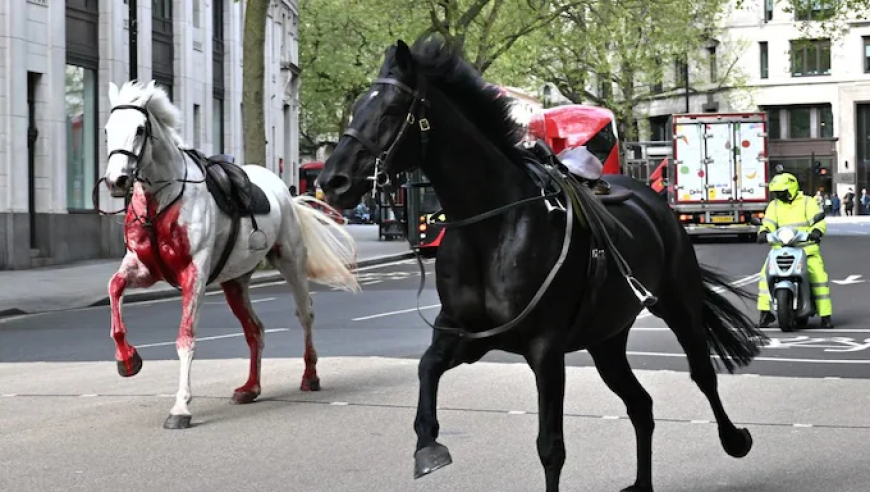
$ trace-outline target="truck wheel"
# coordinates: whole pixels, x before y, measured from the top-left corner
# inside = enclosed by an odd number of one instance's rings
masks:
[[[777,313],[776,315],[779,326],[783,332],[792,332],[794,328],[794,321],[792,309],[792,292],[786,289],[783,289],[776,291]]]

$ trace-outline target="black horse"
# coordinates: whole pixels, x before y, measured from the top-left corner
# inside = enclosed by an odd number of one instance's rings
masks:
[[[547,492],[557,492],[565,455],[563,436],[565,353],[588,349],[605,384],[623,400],[637,436],[637,474],[635,483],[624,491],[652,491],[652,399],[632,373],[625,351],[629,330],[643,306],[632,286],[614,270],[619,253],[636,269],[633,275],[659,297],[648,310],[668,323],[687,355],[692,378],[709,401],[716,418],[722,446],[729,455],[742,458],[750,451],[752,440],[748,430],[734,427],[720,400],[711,349],[729,371],[748,364],[759,353],[758,344],[764,337],[747,317],[719,292],[748,295],[730,284],[719,274],[700,267],[690,240],[666,204],[648,187],[625,176],[607,176],[612,194],[596,197],[589,186],[574,186],[560,208],[546,184],[554,174],[519,145],[523,131],[509,116],[510,104],[463,59],[458,49],[436,37],[418,39],[412,50],[402,40],[387,50],[378,78],[357,103],[351,124],[318,178],[329,203],[342,208],[353,207],[373,185],[389,188],[398,175],[418,165],[430,180],[451,223],[441,244],[436,263],[436,281],[442,307],[435,321],[432,343],[419,362],[419,402],[414,426],[418,438],[415,456],[415,479],[451,463],[448,449],[436,441],[440,429],[436,414],[438,383],[444,372],[462,363],[474,363],[493,348],[523,355],[534,373],[539,397],[538,452],[545,472]],[[610,230],[614,245],[601,252],[600,230]],[[596,268],[605,257],[605,269]],[[603,221],[596,229],[594,219]]]

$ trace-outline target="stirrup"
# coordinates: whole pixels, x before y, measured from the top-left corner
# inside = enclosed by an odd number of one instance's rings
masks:
[[[656,304],[659,299],[651,293],[635,278],[631,275],[626,275],[626,280],[635,295],[644,307],[648,308]]]
[[[547,209],[548,214],[554,212],[552,211],[566,212],[565,208],[558,199],[559,198],[555,197],[551,199],[545,199],[543,200]],[[546,194],[542,188],[541,192],[541,196],[545,196]],[[552,202],[551,204],[551,200],[555,202],[554,206]]]

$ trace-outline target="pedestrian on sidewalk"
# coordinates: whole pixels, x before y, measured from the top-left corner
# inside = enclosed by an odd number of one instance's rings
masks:
[[[868,196],[866,188],[865,187],[862,191],[861,197],[859,202],[860,208],[859,215],[866,215],[870,214],[870,196]]]
[[[831,206],[833,216],[841,216],[841,201],[839,196],[835,193],[831,198],[832,205]]]
[[[853,216],[854,210],[854,204],[855,194],[852,188],[849,188],[844,198],[844,201],[846,216]]]

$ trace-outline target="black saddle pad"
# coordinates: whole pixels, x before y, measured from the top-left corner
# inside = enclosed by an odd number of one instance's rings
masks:
[[[188,151],[192,158],[198,159],[205,170],[207,188],[214,198],[219,208],[228,215],[261,215],[270,213],[270,202],[262,189],[250,181],[247,175],[241,167],[235,164],[233,156],[224,154],[207,157],[197,151]]]

